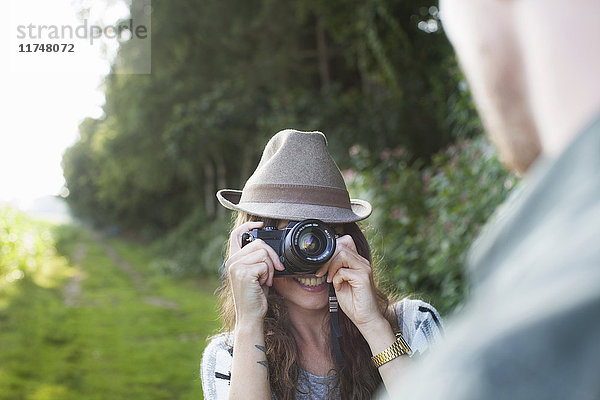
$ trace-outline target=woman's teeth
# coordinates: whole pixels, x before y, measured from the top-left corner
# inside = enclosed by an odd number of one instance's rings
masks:
[[[326,281],[326,276],[324,276],[319,278],[315,277],[294,277],[299,283],[305,286],[318,286],[322,284]]]

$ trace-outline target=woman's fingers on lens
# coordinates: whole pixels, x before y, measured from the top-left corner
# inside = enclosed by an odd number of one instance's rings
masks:
[[[272,269],[267,261],[266,261],[261,262],[256,264],[259,269],[258,272],[258,282],[260,286],[262,286],[266,283],[268,282],[269,276],[269,270],[273,270]]]
[[[331,283],[339,270],[343,268],[348,269],[363,270],[369,274],[371,273],[370,263],[364,258],[354,251],[347,248],[342,248],[338,251],[336,248],[336,253],[332,259],[326,264],[328,277],[327,278],[327,282]]]
[[[267,255],[271,261],[271,265],[276,269],[281,270],[285,269],[274,249],[269,246],[262,239],[257,239],[230,256],[230,257],[226,262],[226,268],[231,263],[240,260],[245,259],[246,257],[259,249],[266,252]]]
[[[257,283],[260,287],[266,284],[269,278],[269,270],[272,269],[268,261],[260,261],[249,265],[241,264],[234,269],[233,268],[230,276],[233,281],[240,285],[240,288],[251,288],[253,282]]]
[[[329,283],[333,282],[333,279],[339,269],[343,268],[345,263],[345,256],[340,252],[337,254],[330,260],[329,265],[327,269],[327,282]],[[342,254],[341,256],[339,255]]]
[[[338,273],[333,277],[332,278],[331,282],[333,285],[335,290],[338,291],[342,288],[341,287],[342,283],[346,280],[343,278],[348,278],[344,275],[346,274],[345,271],[340,271],[342,272]]]
[[[229,267],[229,274],[232,279],[237,280],[245,280],[253,278],[259,278],[260,272],[264,265],[268,269],[270,261],[266,259],[257,253],[252,253],[248,258],[231,263]]]
[[[269,268],[267,268],[267,278],[265,282],[267,286],[272,286],[272,284],[274,273],[274,265],[272,262]]]
[[[226,268],[233,264],[238,263],[246,268],[250,265],[262,262],[265,262],[267,266],[266,271],[267,271],[266,275],[260,277],[259,284],[262,285],[272,286],[275,269],[279,270],[283,270],[285,269],[274,249],[268,245],[262,240],[258,239],[244,247],[238,252],[231,256],[229,260],[226,263]]]
[[[336,239],[336,249],[331,259],[321,267],[317,271],[315,274],[317,277],[321,277],[327,274],[331,277],[340,267],[339,266],[333,270],[331,268],[332,265],[334,265],[334,260],[338,257],[340,253],[345,252],[356,253],[354,254],[358,255],[356,246],[351,236],[349,235],[344,235]]]
[[[325,275],[328,271],[329,265],[328,263],[325,264],[319,268],[315,274],[316,277],[321,277]]]
[[[256,250],[257,245],[254,243],[252,243],[240,249],[236,252],[232,252],[229,257],[226,261],[225,264],[228,269],[232,265],[245,258]]]
[[[355,243],[351,236],[347,234],[346,235],[340,236],[336,241],[336,248],[339,247],[345,247],[350,249],[355,252],[357,252],[357,248]]]
[[[273,248],[265,243],[262,239],[258,239],[249,245],[249,246],[255,243],[256,241],[256,246],[260,246],[262,248],[266,250],[272,262],[273,267],[276,269],[280,270],[284,270],[285,268],[282,263],[279,257]]]
[[[338,291],[342,288],[342,283],[347,282],[351,281],[351,280],[353,276],[352,276],[355,272],[348,269],[342,269],[333,277],[332,282],[333,285],[335,290]]]
[[[239,253],[230,258],[226,263],[229,273],[232,277],[245,279],[249,274],[255,277],[261,285],[270,282],[274,267],[272,258],[268,250],[263,246],[258,245],[251,247],[249,244],[249,249],[244,249],[244,254]],[[254,267],[258,267],[258,269],[254,269]]]
[[[364,271],[360,270],[340,269],[334,277],[332,282],[336,290],[340,290],[341,286],[344,282],[348,282],[351,286],[356,287],[370,283],[370,279],[368,274]]]
[[[274,249],[263,241],[259,239],[260,243],[262,243],[262,245],[267,251],[270,257],[273,262],[273,267],[281,271],[285,269],[285,268],[279,257]]]

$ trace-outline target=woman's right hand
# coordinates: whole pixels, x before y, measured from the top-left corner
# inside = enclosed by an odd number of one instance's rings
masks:
[[[264,223],[260,222],[246,222],[231,232],[230,239],[230,254],[225,264],[233,293],[236,313],[236,322],[247,320],[262,321],[267,311],[267,296],[269,288],[272,284],[275,269],[284,271],[284,267],[274,250],[262,240],[257,239],[242,248],[242,234],[256,228],[261,228]]]

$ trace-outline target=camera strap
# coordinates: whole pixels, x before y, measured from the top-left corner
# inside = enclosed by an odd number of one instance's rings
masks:
[[[330,324],[331,337],[334,354],[341,372],[344,368],[345,364],[343,356],[340,345],[340,339],[342,335],[341,330],[339,324],[338,303],[335,291],[332,282],[329,285],[329,302]]]

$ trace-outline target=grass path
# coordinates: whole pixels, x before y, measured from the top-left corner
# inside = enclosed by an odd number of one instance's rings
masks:
[[[26,279],[19,283],[19,290],[0,312],[0,399],[65,400],[107,399],[111,400],[202,399],[201,383],[198,376],[200,359],[206,337],[215,331],[218,325],[213,292],[216,285],[215,281],[179,280],[152,271],[152,261],[144,247],[117,240],[108,240],[73,227],[62,227],[58,233],[60,253],[67,257],[75,273],[58,288],[43,288]]]

